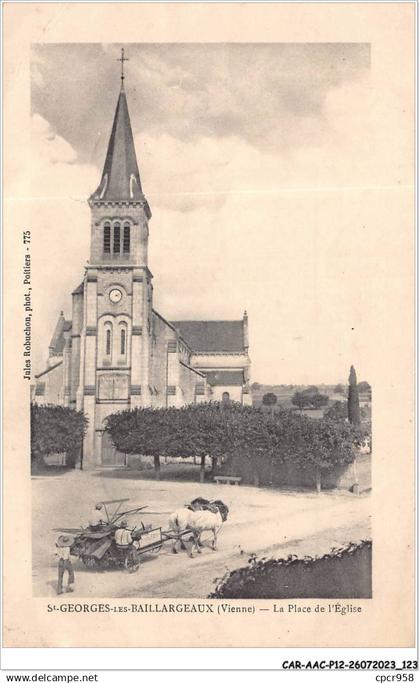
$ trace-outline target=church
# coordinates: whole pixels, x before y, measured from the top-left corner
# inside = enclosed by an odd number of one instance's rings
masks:
[[[60,314],[50,343],[46,370],[37,375],[32,398],[38,404],[59,404],[83,411],[88,419],[88,427],[83,446],[83,467],[87,469],[119,462],[119,457],[104,430],[104,421],[109,414],[137,407],[180,407],[186,404],[207,401],[232,400],[251,405],[248,321],[246,311],[240,320],[168,320],[154,309],[152,276],[148,262],[149,224],[152,214],[142,188],[124,85],[124,74],[122,69],[120,90],[100,184],[88,200],[91,213],[90,256],[83,280],[72,293],[72,317],[70,321]]]

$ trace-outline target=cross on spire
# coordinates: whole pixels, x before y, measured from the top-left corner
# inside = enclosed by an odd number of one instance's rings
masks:
[[[121,84],[123,88],[124,82],[124,77],[125,79],[124,72],[124,63],[125,61],[129,61],[129,58],[126,58],[124,55],[124,48],[121,48],[121,57],[116,60],[117,61],[121,62]]]

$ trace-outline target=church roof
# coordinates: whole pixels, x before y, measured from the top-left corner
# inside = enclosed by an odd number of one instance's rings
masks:
[[[77,286],[75,290],[73,290],[72,294],[74,295],[79,294],[84,292],[84,281],[82,281],[78,287]]]
[[[219,371],[202,371],[206,376],[208,383],[212,386],[242,386],[244,383],[244,375],[242,370],[236,371],[221,370]]]
[[[190,347],[193,352],[202,353],[241,353],[245,352],[244,334],[244,324],[242,319],[238,321],[171,321],[172,325],[176,328],[178,332]]]
[[[55,369],[59,366],[62,365],[63,361],[61,360],[59,361],[53,365],[52,365],[40,373],[35,375],[35,379],[38,379],[43,376]]]
[[[72,321],[65,320],[63,326],[62,333],[57,341],[56,346],[55,344],[54,354],[59,354],[63,352],[64,347],[65,343],[64,332],[69,331],[72,329]]]
[[[133,137],[126,96],[123,86],[119,95],[110,138],[100,185],[92,195],[90,200],[103,201],[139,201],[146,202],[142,190]]]
[[[72,328],[72,320],[65,320],[63,312],[61,312],[53,335],[49,346],[50,352],[54,355],[61,354],[64,348],[65,340],[64,336],[64,332],[70,331]]]

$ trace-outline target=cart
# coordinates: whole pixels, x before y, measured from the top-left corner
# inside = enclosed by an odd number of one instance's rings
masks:
[[[182,541],[193,534],[191,530],[185,530],[177,533],[172,530],[164,530],[159,526],[146,525],[142,522],[131,530],[133,542],[127,545],[118,545],[115,540],[115,532],[120,526],[121,521],[125,518],[140,512],[149,506],[144,505],[126,510],[121,510],[123,503],[127,503],[129,498],[104,501],[98,501],[103,505],[106,516],[106,522],[95,527],[91,527],[75,529],[61,529],[68,533],[72,533],[75,537],[70,550],[71,555],[78,557],[87,568],[94,570],[103,570],[111,568],[123,568],[130,573],[138,572],[141,556],[146,553],[158,553],[165,542],[177,540]]]
[[[115,540],[115,531],[119,528],[119,524],[125,517],[138,513],[148,506],[143,506],[121,511],[122,504],[128,502],[129,498],[106,501],[98,501],[103,505],[107,519],[106,523],[93,527],[78,529],[71,550],[71,554],[81,559],[85,566],[92,569],[105,569],[115,567],[123,567],[130,573],[136,572],[139,568],[141,554],[147,553],[157,553],[161,549],[163,542],[161,527],[146,526],[142,522],[140,527],[136,527],[130,532],[134,542],[124,546],[118,545]]]

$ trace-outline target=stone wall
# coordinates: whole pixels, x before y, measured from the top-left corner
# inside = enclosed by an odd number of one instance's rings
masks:
[[[34,402],[38,404],[56,404],[63,405],[64,401],[63,391],[64,393],[63,378],[63,363],[61,361],[40,376],[36,378],[36,382]]]
[[[167,403],[166,393],[167,389],[167,375],[168,377],[168,385],[175,386],[178,384],[178,378],[176,372],[178,365],[177,359],[178,353],[177,351],[168,354],[168,342],[176,339],[176,332],[154,311],[152,321],[152,330],[150,368],[150,380],[149,385],[154,393],[150,397],[149,405],[156,407],[165,407]],[[146,397],[144,397],[144,405],[147,405]],[[168,362],[172,364],[170,368]],[[175,361],[176,366],[172,365]],[[148,387],[144,388],[147,392]]]
[[[298,468],[290,463],[272,465],[264,459],[259,460],[257,469],[251,460],[238,454],[228,458],[223,464],[219,473],[242,477],[242,484],[254,485],[258,482],[261,486],[268,485],[290,487],[315,488],[315,471],[311,468],[304,469]],[[331,470],[322,473],[321,484],[323,489],[335,489],[352,490],[354,485],[358,483],[359,493],[371,489],[371,454],[359,454],[356,459],[355,463],[335,467]]]
[[[191,404],[195,402],[195,389],[197,382],[204,381],[196,372],[188,367],[182,363],[179,363],[180,383],[181,396],[182,404]]]

